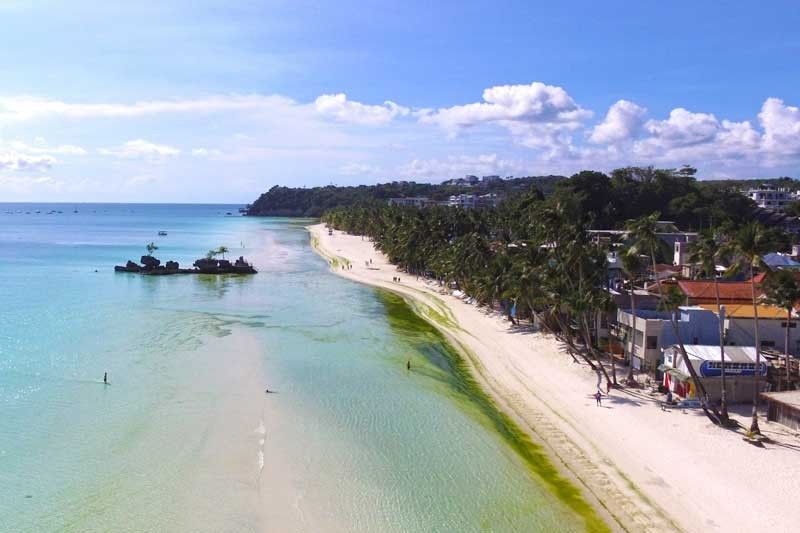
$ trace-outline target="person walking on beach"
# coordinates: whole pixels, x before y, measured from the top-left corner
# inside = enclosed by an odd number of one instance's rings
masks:
[[[596,400],[596,404],[597,406],[601,406],[601,401],[602,395],[600,391],[598,390],[595,394],[594,396]]]

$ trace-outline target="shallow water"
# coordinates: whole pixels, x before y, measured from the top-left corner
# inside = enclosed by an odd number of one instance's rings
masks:
[[[564,531],[585,529],[585,513],[568,486],[555,481],[533,445],[524,441],[470,381],[455,352],[398,298],[339,278],[310,249],[302,221],[224,216],[234,206],[56,205],[0,204],[0,492],[0,530],[59,531],[153,530],[166,531]],[[211,248],[226,244],[232,256],[247,255],[261,272],[252,278],[179,276],[153,278],[114,273],[112,265],[139,258],[150,240],[159,244],[158,256],[188,264]],[[111,386],[102,385],[103,371],[109,371]],[[278,393],[264,395],[264,386]]]

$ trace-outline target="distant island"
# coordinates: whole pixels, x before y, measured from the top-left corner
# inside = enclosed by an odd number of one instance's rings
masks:
[[[141,256],[139,264],[128,259],[126,265],[118,265],[114,267],[115,272],[137,273],[144,275],[204,274],[256,274],[257,270],[241,256],[232,263],[224,258],[224,254],[228,252],[227,248],[223,246],[208,252],[206,257],[198,259],[193,263],[193,268],[181,268],[177,261],[167,261],[162,265],[160,260],[151,254],[159,247],[151,242],[146,247],[148,254]],[[223,255],[223,259],[216,259],[215,255]]]
[[[546,196],[553,191],[557,183],[566,179],[564,176],[512,177],[503,178],[495,175],[479,177],[470,175],[463,178],[451,179],[438,184],[397,181],[374,185],[346,186],[330,186],[307,188],[296,188],[281,186],[274,186],[243,210],[244,215],[255,216],[320,217],[324,212],[337,207],[384,205],[392,198],[405,198],[424,197],[433,201],[445,202],[452,196],[464,194],[491,194],[497,197],[505,197],[524,193],[535,187]]]

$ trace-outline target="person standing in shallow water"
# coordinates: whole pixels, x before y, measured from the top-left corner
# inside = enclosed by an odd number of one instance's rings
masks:
[[[104,376],[103,381],[105,385],[108,385],[108,373],[106,372],[104,372]]]

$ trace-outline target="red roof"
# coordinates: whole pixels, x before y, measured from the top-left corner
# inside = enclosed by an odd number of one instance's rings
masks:
[[[704,299],[715,299],[716,295],[713,281],[695,280],[679,280],[677,283],[681,291],[689,298]],[[752,300],[751,286],[749,281],[720,281],[718,284],[720,300]],[[761,292],[757,282],[756,287],[756,295],[759,296]]]

